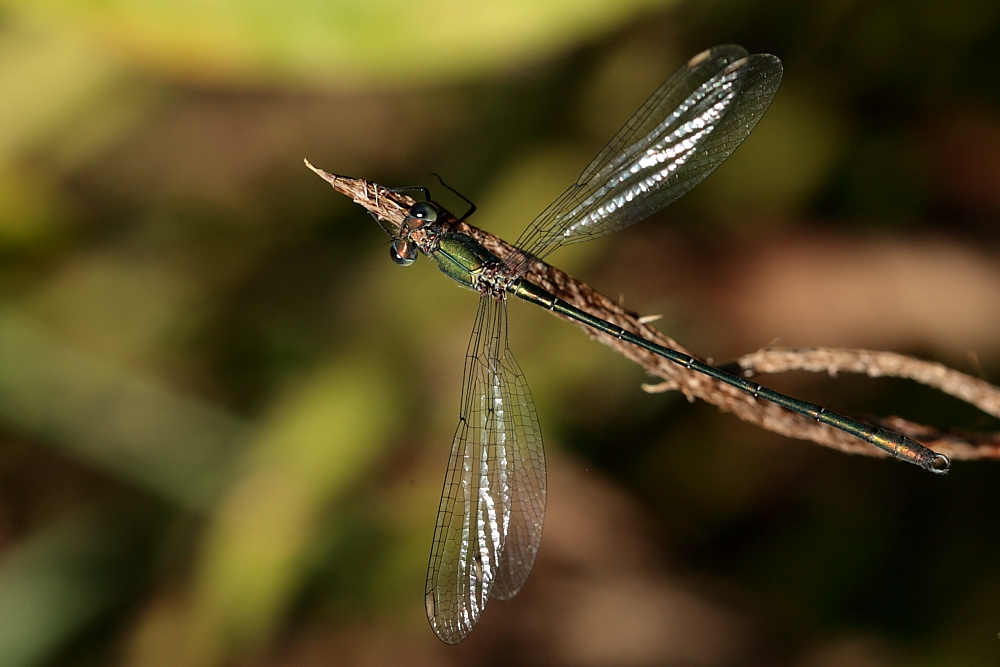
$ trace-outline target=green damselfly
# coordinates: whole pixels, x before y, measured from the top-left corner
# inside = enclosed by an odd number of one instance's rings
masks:
[[[542,259],[561,246],[601,237],[642,220],[688,192],[720,165],[752,131],[769,106],[782,80],[782,64],[775,55],[749,55],[743,47],[725,44],[697,54],[662,84],[591,162],[578,179],[530,224],[512,248],[497,239],[485,243],[465,221],[475,206],[459,219],[431,199],[426,188],[407,188],[422,191],[426,201],[416,201],[361,179],[332,175],[308,165],[339,190],[367,208],[393,239],[389,254],[398,265],[410,265],[420,252],[434,260],[447,276],[482,295],[466,358],[458,429],[455,433],[437,519],[425,589],[426,614],[437,636],[447,643],[458,643],[474,628],[489,598],[508,599],[520,590],[534,563],[540,541],[546,501],[545,461],[538,421],[527,384],[507,346],[507,295],[516,296],[760,398],[853,435],[899,458],[936,473],[946,473],[950,461],[907,437],[787,396],[662,345],[572,305],[530,278],[547,266]]]

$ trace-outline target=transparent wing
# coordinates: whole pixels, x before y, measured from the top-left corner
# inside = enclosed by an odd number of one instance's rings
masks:
[[[591,162],[579,179],[536,218],[518,239],[517,246],[540,259],[562,245],[589,240],[617,231],[656,212],[689,191],[716,169],[747,137],[770,105],[782,79],[782,64],[776,56],[764,54],[749,56],[743,46],[719,45],[694,57],[662,84]]]
[[[446,643],[458,643],[473,629],[490,595],[503,600],[517,593],[532,568],[539,545],[545,508],[546,490],[544,454],[535,409],[526,383],[507,347],[506,303],[486,296],[481,299],[466,358],[459,425],[455,433],[438,514],[425,587],[425,602],[428,619],[435,633]]]

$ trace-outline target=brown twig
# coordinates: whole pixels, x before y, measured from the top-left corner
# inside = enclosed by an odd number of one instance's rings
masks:
[[[690,400],[701,399],[758,426],[789,437],[808,440],[843,452],[885,457],[886,453],[843,432],[744,393],[732,387],[674,363],[652,353],[554,313],[581,327],[590,337],[611,347],[665,382],[642,387],[651,392],[679,390]],[[795,370],[864,372],[871,376],[885,375],[909,378],[949,393],[996,416],[1000,416],[1000,389],[940,365],[892,353],[857,350],[814,350],[766,350],[742,357],[738,362],[745,372],[779,372]],[[643,321],[641,317],[558,269],[539,260],[529,262],[522,275],[574,306],[665,347],[691,354],[687,349]],[[366,180],[329,174],[306,161],[306,165],[338,191],[364,207],[391,233],[398,231],[415,200],[405,194],[394,192]],[[968,435],[942,431],[896,418],[879,420],[879,425],[894,429],[954,459],[1000,458],[1000,434]],[[459,223],[445,209],[441,210],[457,231],[469,235],[505,262],[522,255],[519,250],[502,240],[465,222]]]
[[[993,416],[1000,418],[1000,388],[936,362],[930,362],[891,352],[853,349],[812,348],[808,349],[768,349],[747,354],[736,361],[745,374],[762,373],[772,374],[791,371],[828,372],[832,377],[842,372],[865,374],[871,377],[895,377],[909,379],[933,388],[959,399]],[[953,459],[1000,458],[1000,433],[967,433],[933,428],[896,417],[874,420],[878,425],[900,432]]]

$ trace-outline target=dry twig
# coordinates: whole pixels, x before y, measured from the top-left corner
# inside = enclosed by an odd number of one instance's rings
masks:
[[[850,349],[812,348],[795,350],[781,349],[767,349],[745,355],[736,361],[745,374],[764,373],[768,374],[799,370],[814,372],[828,372],[832,377],[842,372],[862,373],[872,377],[895,377],[909,379],[933,388],[966,402],[995,417],[1000,418],[1000,388],[936,362],[930,362],[891,352]],[[953,459],[971,459],[1000,458],[1000,433],[963,433],[943,430],[915,423],[896,417],[874,420],[878,425],[904,434]]]
[[[758,426],[789,437],[808,440],[844,452],[885,458],[886,452],[833,428],[765,401],[756,399],[730,386],[553,312],[579,326],[591,337],[611,347],[664,382],[642,387],[649,392],[680,391],[690,400],[701,399]],[[804,350],[765,350],[744,356],[737,362],[745,373],[772,373],[798,370],[865,373],[872,377],[889,376],[908,378],[946,392],[1000,418],[1000,388],[940,365],[893,353],[861,350],[808,349]],[[666,335],[649,326],[648,321],[558,269],[535,259],[524,272],[525,277],[576,307],[656,343],[686,353],[691,352]],[[964,434],[943,431],[893,417],[874,421],[879,425],[904,434],[953,459],[1000,458],[1000,433],[982,434]],[[306,161],[306,165],[340,192],[366,208],[391,233],[398,230],[415,200],[404,194],[391,191],[368,181],[329,174]],[[453,230],[469,235],[503,261],[521,255],[520,251],[503,240],[464,222],[456,223]]]

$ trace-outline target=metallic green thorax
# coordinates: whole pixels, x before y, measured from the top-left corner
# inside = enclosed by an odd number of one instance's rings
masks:
[[[487,266],[500,264],[500,260],[480,244],[467,235],[459,233],[449,233],[439,238],[437,251],[429,254],[437,263],[442,272],[459,283],[471,289],[477,289],[477,278]]]

